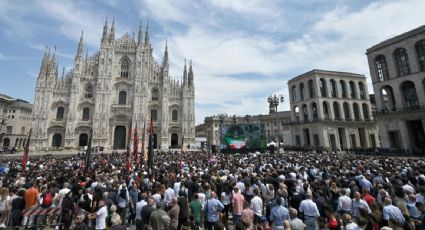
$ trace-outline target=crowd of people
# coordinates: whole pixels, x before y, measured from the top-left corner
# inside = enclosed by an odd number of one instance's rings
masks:
[[[425,229],[425,200],[425,161],[420,158],[404,158],[309,152],[259,153],[236,155],[190,152],[184,153],[157,151],[154,157],[154,171],[152,175],[148,175],[145,164],[135,165],[128,172],[126,153],[92,155],[88,173],[85,171],[84,156],[61,157],[57,156],[30,157],[26,169],[22,172],[20,159],[0,159],[0,228],[16,228],[24,225],[29,228],[45,229],[48,225],[64,229],[145,229],[163,230],[188,229],[291,229],[295,230],[338,229],[356,230],[365,229]],[[25,210],[43,210],[58,209],[58,215],[24,215]]]

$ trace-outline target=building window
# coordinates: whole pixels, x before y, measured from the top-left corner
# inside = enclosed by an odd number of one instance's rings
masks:
[[[383,55],[378,55],[375,59],[375,63],[376,67],[377,75],[380,82],[382,81],[389,80],[389,74],[388,67],[385,56]]]
[[[347,98],[347,93],[346,84],[344,80],[340,80],[340,85],[341,97],[343,98]]]
[[[13,128],[12,126],[7,126],[6,134],[7,133],[8,134],[12,134]]]
[[[152,121],[157,121],[157,111],[158,110],[154,109],[152,110],[151,111],[151,117]]]
[[[420,64],[420,69],[421,71],[425,71],[425,40],[422,40],[418,42],[417,41],[416,45],[415,45],[418,58],[419,66]]]
[[[88,99],[93,97],[93,87],[91,85],[87,85],[85,89],[85,98],[89,98]]]
[[[349,104],[346,102],[344,102],[343,107],[345,120],[349,121],[350,119],[350,113]]]
[[[418,97],[416,91],[416,89],[414,83],[410,81],[407,81],[402,83],[401,87],[406,105],[409,108],[413,109],[418,107],[419,105]]]
[[[333,105],[334,114],[335,120],[341,120],[340,112],[339,108],[339,104],[338,102],[334,102]]]
[[[13,110],[13,113],[17,112],[15,111],[17,110]]]
[[[410,68],[407,52],[404,48],[399,48],[394,51],[394,54],[397,70],[399,78],[410,74],[411,71]]]
[[[359,88],[360,98],[364,100],[365,98],[366,100],[366,93],[365,86],[363,82],[359,82],[358,85],[359,83]]]
[[[316,103],[313,102],[312,105],[313,119],[317,119],[318,117],[317,108]]]
[[[292,100],[294,103],[297,99],[296,98],[296,86],[292,86],[292,90],[291,88],[292,92],[291,96],[292,94]]]
[[[349,82],[350,88],[350,94],[351,98],[355,99],[357,97],[355,83],[352,81]]]
[[[357,103],[354,103],[353,106],[354,119],[357,121],[361,120],[360,119],[360,116],[359,107]]]
[[[62,120],[64,117],[64,107],[58,107],[57,110],[56,116],[56,120]]]
[[[25,134],[25,127],[22,127],[21,130],[21,134]]]
[[[172,110],[172,121],[177,121],[178,119],[178,111],[176,110]]]
[[[315,97],[315,93],[314,84],[313,80],[309,80],[308,83],[309,90],[309,94],[310,98],[314,98]]]
[[[126,104],[127,102],[127,92],[125,91],[120,91],[119,93],[118,104]]]
[[[84,121],[88,121],[90,116],[90,109],[86,107],[87,108],[83,108],[82,120]]]
[[[362,104],[363,116],[365,120],[370,120],[369,113],[369,106],[365,103]]]
[[[337,97],[337,90],[336,81],[333,79],[330,80],[331,84],[331,96],[333,97]]]
[[[321,97],[327,97],[327,91],[326,86],[327,88],[326,81],[324,78],[321,78],[320,81],[320,85]]]
[[[129,71],[130,63],[127,57],[125,57],[121,62],[121,75],[119,75],[123,78],[128,78],[129,76]]]
[[[300,99],[301,101],[304,100],[304,83],[301,83],[299,87],[300,87]]]
[[[155,89],[152,90],[152,101],[158,101],[159,99],[159,90],[155,88]]]

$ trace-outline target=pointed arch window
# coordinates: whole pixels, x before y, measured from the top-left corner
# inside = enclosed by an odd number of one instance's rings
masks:
[[[85,89],[85,98],[89,99],[93,97],[93,89],[92,85],[87,85]]]
[[[152,110],[151,111],[151,117],[152,121],[157,121],[157,111],[158,110],[154,109]]]
[[[172,110],[172,121],[177,121],[178,119],[178,111],[176,110]]]
[[[125,105],[127,102],[127,92],[125,91],[120,91],[119,94],[118,100],[118,104]]]
[[[83,107],[82,120],[84,121],[88,121],[90,116],[90,109],[86,107],[84,109]]]
[[[128,78],[129,76],[130,63],[128,59],[128,58],[125,57],[121,62],[121,75],[119,75],[123,78]]]
[[[152,101],[158,101],[159,99],[159,90],[156,88],[152,90]]]
[[[56,120],[63,120],[64,116],[64,107],[58,107],[57,109],[56,116]]]
[[[407,51],[403,48],[399,48],[394,51],[394,56],[395,58],[398,75],[400,77],[402,77],[410,74],[411,72],[408,58]]]

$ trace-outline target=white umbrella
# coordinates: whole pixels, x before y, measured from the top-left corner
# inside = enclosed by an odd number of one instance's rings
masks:
[[[276,146],[277,144],[276,143],[272,141],[273,142],[268,143],[267,146],[268,147],[272,146]]]

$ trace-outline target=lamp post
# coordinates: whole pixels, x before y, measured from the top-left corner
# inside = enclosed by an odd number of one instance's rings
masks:
[[[219,130],[220,128],[220,134],[218,144],[219,142],[219,149],[221,153],[221,145],[222,147],[221,139],[223,132],[222,134],[223,129],[223,125],[226,115],[224,114],[220,114],[219,117],[220,125]]]
[[[276,117],[276,123],[278,126],[278,132],[276,136],[276,133],[274,131],[274,138],[276,138],[277,136],[278,141],[278,147],[280,147],[280,143],[279,134],[280,128],[278,118],[278,113],[277,115],[278,109],[277,110],[279,103],[283,103],[284,101],[284,96],[280,94],[281,95],[270,95],[267,99],[267,100],[269,104],[269,109],[270,113],[273,112],[275,113]],[[274,108],[274,112],[273,110]]]

